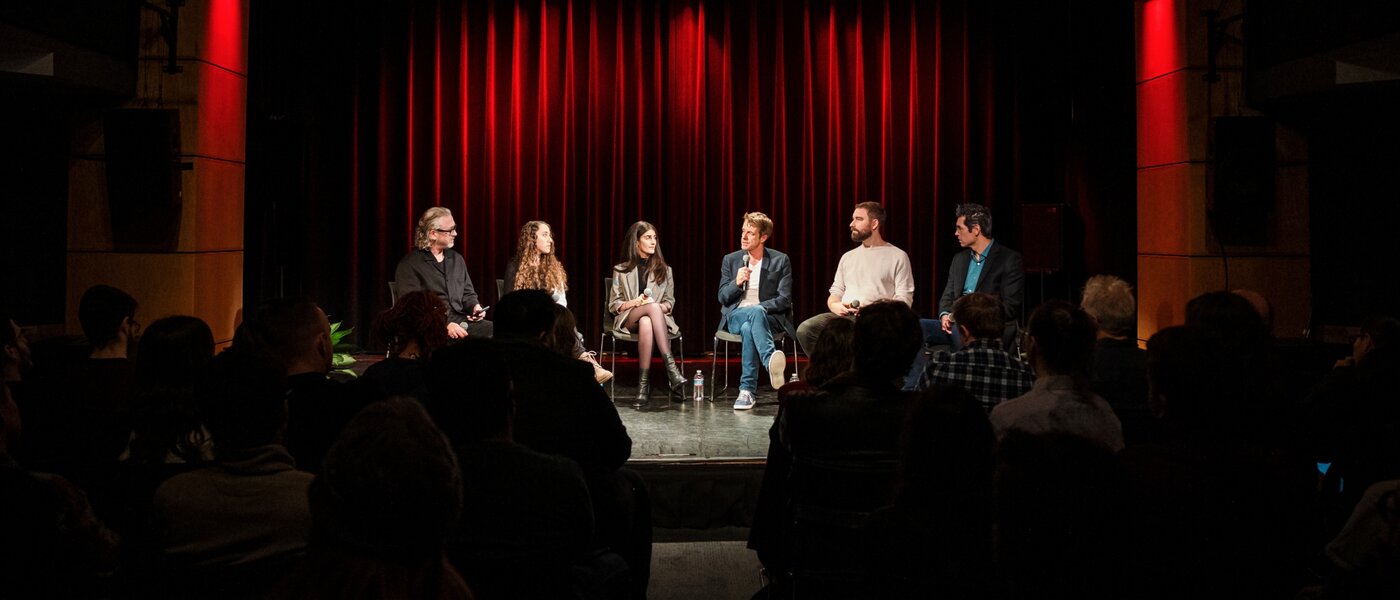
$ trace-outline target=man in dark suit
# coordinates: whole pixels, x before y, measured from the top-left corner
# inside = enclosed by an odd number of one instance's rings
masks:
[[[786,358],[783,352],[775,348],[772,332],[780,329],[789,336],[797,335],[791,321],[792,303],[791,293],[792,277],[790,262],[786,254],[765,247],[773,228],[772,220],[761,212],[745,214],[741,232],[741,250],[726,255],[722,262],[718,299],[722,307],[721,328],[742,338],[742,370],[739,395],[733,408],[737,410],[748,410],[754,406],[757,387],[757,374],[760,364],[766,366],[772,387],[776,389],[783,385]]]
[[[429,290],[440,296],[448,306],[448,334],[451,339],[460,339],[470,335],[490,337],[493,331],[493,323],[484,319],[485,313],[466,268],[465,260],[461,254],[451,249],[458,235],[458,229],[450,210],[443,207],[433,207],[424,212],[420,218],[415,233],[415,249],[398,262],[395,274],[398,296],[421,290]]]
[[[953,305],[960,297],[973,292],[984,292],[997,296],[1002,304],[1005,328],[1002,340],[1003,348],[1009,351],[1018,329],[1024,301],[1024,269],[1020,253],[996,242],[991,236],[993,223],[990,211],[982,205],[964,202],[955,209],[957,218],[955,232],[960,245],[969,250],[955,255],[951,264],[947,283],[939,301],[938,320],[921,319],[920,323],[925,339],[925,346],[949,345],[955,352],[962,346],[952,317]],[[906,384],[906,389],[914,389],[928,359],[922,350],[916,357]]]

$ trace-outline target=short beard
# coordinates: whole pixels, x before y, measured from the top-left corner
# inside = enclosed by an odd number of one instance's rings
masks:
[[[851,239],[855,242],[863,242],[871,237],[873,230],[868,230],[863,232],[853,229],[851,232]]]

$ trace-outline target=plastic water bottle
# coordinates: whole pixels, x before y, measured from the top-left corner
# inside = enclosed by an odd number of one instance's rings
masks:
[[[697,370],[694,376],[694,384],[693,399],[697,402],[701,401],[705,396],[705,387],[704,376],[701,370]]]

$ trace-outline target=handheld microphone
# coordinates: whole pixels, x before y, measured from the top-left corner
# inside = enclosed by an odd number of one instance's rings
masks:
[[[861,303],[860,303],[859,299],[854,299],[850,304],[851,309],[854,310],[858,311],[859,307]]]
[[[741,290],[746,292],[748,288],[750,280],[746,279],[740,286]],[[750,276],[751,274],[752,266],[752,262],[746,257],[746,267],[750,269]]]

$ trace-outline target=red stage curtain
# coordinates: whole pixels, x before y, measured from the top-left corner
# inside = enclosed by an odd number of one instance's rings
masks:
[[[421,211],[438,203],[452,209],[462,232],[458,243],[485,302],[495,304],[493,279],[501,275],[523,222],[538,218],[553,224],[559,253],[570,275],[570,304],[591,341],[601,327],[601,280],[619,258],[621,233],[636,219],[657,224],[664,256],[674,268],[678,291],[676,315],[694,350],[707,347],[720,315],[716,297],[720,257],[737,248],[742,213],[765,211],[777,224],[769,245],[793,256],[797,322],[822,310],[839,256],[852,247],[847,226],[854,203],[881,201],[889,211],[885,237],[909,253],[918,279],[917,311],[930,315],[952,251],[953,205],[965,201],[989,203],[1009,236],[1018,147],[1007,84],[997,66],[1007,60],[990,11],[977,2],[468,1],[440,0],[378,6],[358,20],[376,34],[356,41],[352,157],[351,287],[360,295],[350,312],[366,315],[389,304],[385,287],[399,258],[409,249],[414,224]]]

